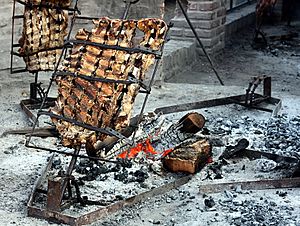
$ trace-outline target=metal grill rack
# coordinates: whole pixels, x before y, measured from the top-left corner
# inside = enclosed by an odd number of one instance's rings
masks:
[[[15,39],[16,33],[18,29],[17,20],[24,20],[24,15],[17,14],[17,6],[24,6],[24,12],[26,8],[29,8],[50,9],[67,10],[68,12],[70,22],[70,27],[72,27],[73,19],[76,14],[81,14],[77,7],[78,0],[74,0],[70,7],[60,7],[52,5],[39,3],[41,4],[35,5],[24,0],[14,0],[13,3],[12,28],[11,33],[11,50],[10,69],[10,73],[12,74],[28,72],[27,66],[21,67],[18,63],[16,66],[15,60],[25,57],[28,57],[33,54],[20,54],[16,49],[21,47],[20,43],[15,43]],[[34,82],[30,83],[30,95],[29,99],[21,100],[20,106],[33,124],[36,120],[36,116],[30,111],[34,109],[39,109],[42,101],[46,95],[44,90],[41,85],[43,84],[37,80],[39,80],[39,71],[34,72]],[[56,99],[48,96],[43,106],[45,108],[47,108],[54,105]],[[34,53],[35,54],[42,52],[47,51],[58,49],[62,49],[62,47],[55,48],[42,49]],[[68,36],[71,34],[69,32]]]
[[[74,15],[72,19],[71,29],[63,47],[60,58],[51,77],[49,84],[46,90],[30,134],[27,138],[25,146],[27,147],[64,155],[73,156],[66,171],[60,178],[59,180],[53,179],[48,179],[47,204],[45,209],[41,209],[34,206],[34,197],[39,190],[36,186],[31,196],[28,206],[28,215],[36,217],[41,217],[52,221],[56,221],[74,224],[60,217],[64,214],[60,214],[64,197],[65,191],[70,189],[71,184],[74,184],[74,179],[72,173],[78,158],[87,158],[91,160],[107,162],[128,166],[131,163],[126,159],[121,161],[104,158],[94,157],[86,155],[80,154],[81,145],[74,147],[74,150],[69,151],[65,151],[57,149],[53,149],[34,144],[32,138],[36,129],[40,116],[47,116],[71,123],[72,125],[76,125],[86,129],[118,138],[120,140],[124,140],[127,144],[134,145],[135,132],[140,121],[141,121],[143,114],[154,80],[162,55],[164,45],[162,44],[159,51],[154,51],[145,47],[129,48],[123,47],[116,45],[107,45],[86,41],[69,39],[73,27],[77,20],[88,20],[97,19],[99,18],[86,17]],[[74,119],[42,110],[47,104],[48,95],[53,84],[57,76],[67,76],[78,77],[87,81],[95,81],[118,84],[139,84],[140,88],[139,92],[145,95],[140,112],[134,125],[130,125],[135,128],[131,139],[128,138],[119,132],[107,127],[105,128],[99,128],[78,121]],[[66,57],[68,49],[72,48],[76,44],[80,44],[100,47],[104,49],[120,50],[129,53],[137,53],[150,54],[155,56],[155,59],[150,79],[147,84],[139,79],[131,78],[124,80],[111,79],[88,76],[58,70],[61,60]],[[138,2],[138,0],[130,1],[124,0],[126,7],[123,16],[122,21],[127,19],[129,10],[132,5]],[[169,26],[168,27],[163,39],[166,38]],[[69,194],[68,200],[72,199],[71,194]],[[74,187],[78,191],[78,185]],[[52,212],[56,212],[54,218]],[[104,210],[99,209],[99,213]]]

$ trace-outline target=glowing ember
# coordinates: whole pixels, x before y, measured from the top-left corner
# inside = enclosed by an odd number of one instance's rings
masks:
[[[173,149],[171,149],[165,150],[161,152],[157,152],[153,147],[149,138],[143,143],[139,143],[134,147],[130,149],[125,151],[118,155],[118,158],[130,158],[128,159],[134,158],[139,154],[137,153],[144,152],[148,157],[161,156],[159,157],[164,157],[170,153]]]
[[[210,157],[208,157],[207,162],[208,164],[213,163],[213,159],[210,155]]]

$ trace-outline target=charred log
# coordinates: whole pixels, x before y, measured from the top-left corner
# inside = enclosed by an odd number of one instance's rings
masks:
[[[192,174],[196,173],[199,170],[207,164],[211,155],[211,146],[207,140],[200,140],[195,143],[177,148],[163,159],[163,161],[164,167],[173,172],[184,172]]]

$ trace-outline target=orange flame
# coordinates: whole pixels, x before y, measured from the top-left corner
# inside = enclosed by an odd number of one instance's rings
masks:
[[[137,153],[143,152],[147,155],[153,156],[156,155],[161,154],[161,157],[164,157],[170,153],[173,149],[169,149],[162,152],[163,153],[158,153],[153,147],[149,138],[143,143],[139,143],[134,147],[130,149],[125,151],[118,155],[118,158],[134,158],[139,154]]]

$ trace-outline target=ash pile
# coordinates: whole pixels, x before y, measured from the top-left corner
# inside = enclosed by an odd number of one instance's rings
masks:
[[[208,141],[200,135],[205,122],[204,118],[201,114],[193,112],[185,115],[177,121],[172,118],[168,118],[159,114],[150,113],[145,115],[138,128],[129,138],[135,136],[136,146],[130,145],[111,137],[110,141],[116,141],[109,151],[107,148],[98,152],[103,161],[86,158],[81,158],[74,167],[74,172],[72,173],[71,186],[66,190],[66,194],[71,193],[75,194],[75,199],[71,208],[65,209],[63,213],[72,214],[81,214],[84,206],[84,211],[88,211],[92,210],[98,206],[108,206],[113,203],[133,197],[150,190],[164,186],[188,175],[196,173],[211,161],[211,146]],[[52,162],[51,170],[47,174],[47,178],[54,178],[65,177],[70,157],[66,157],[56,156]],[[47,185],[46,181],[42,186],[46,191]],[[46,201],[44,198],[40,197],[40,201]],[[80,153],[85,152],[84,147]],[[65,154],[69,151],[66,147]]]
[[[279,184],[281,179],[290,178],[297,168],[299,149],[298,133],[300,125],[299,116],[290,118],[285,115],[269,118],[269,115],[257,117],[251,112],[242,111],[243,116],[231,113],[240,111],[240,108],[232,107],[226,108],[208,109],[203,110],[211,116],[206,119],[205,127],[196,135],[207,138],[212,146],[213,161],[198,172],[188,184],[144,203],[122,210],[102,221],[103,225],[126,225],[134,219],[141,218],[143,223],[147,224],[168,225],[299,225],[298,207],[291,203],[292,197],[298,197],[298,189],[283,189],[263,190],[255,182],[275,179]],[[173,211],[164,213],[161,218],[153,216],[145,217],[154,207]],[[172,115],[168,115],[167,120],[171,121],[181,117],[183,113],[177,113]],[[239,181],[248,182],[254,185],[250,188],[245,188]],[[281,146],[277,145],[278,140],[282,141]],[[213,184],[207,189],[206,184]],[[275,142],[275,146],[267,146]],[[199,223],[199,215],[203,216]],[[220,184],[223,188],[216,188]],[[230,187],[226,186],[230,181]]]

